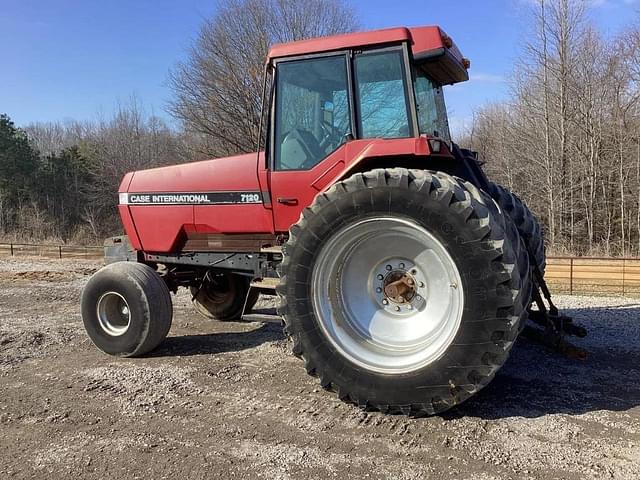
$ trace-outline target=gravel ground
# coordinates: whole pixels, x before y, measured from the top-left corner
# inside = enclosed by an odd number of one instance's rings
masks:
[[[466,403],[442,416],[417,419],[363,412],[323,391],[289,352],[289,346],[276,323],[216,323],[203,320],[193,311],[186,293],[174,297],[175,313],[171,335],[155,353],[142,359],[118,359],[101,354],[85,336],[78,311],[80,289],[99,264],[95,262],[0,259],[0,478],[259,478],[276,479],[365,478],[556,479],[640,478],[640,302],[634,299],[557,296],[557,303],[587,327],[591,335],[577,343],[591,352],[585,362],[566,359],[520,339],[506,365],[487,389]]]

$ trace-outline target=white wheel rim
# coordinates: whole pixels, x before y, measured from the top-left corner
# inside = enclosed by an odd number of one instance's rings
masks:
[[[111,336],[120,336],[126,333],[130,325],[131,319],[131,315],[129,305],[123,296],[116,292],[111,291],[103,294],[99,299],[97,303],[97,315],[99,324],[105,333]]]
[[[343,227],[321,248],[313,268],[311,286],[314,313],[322,330],[335,349],[352,362],[368,370],[391,374],[402,374],[420,369],[440,358],[453,341],[461,323],[464,300],[461,278],[455,263],[441,242],[425,229],[412,221],[388,217],[374,217]],[[402,286],[405,290],[403,295],[392,297],[394,281],[404,278]]]

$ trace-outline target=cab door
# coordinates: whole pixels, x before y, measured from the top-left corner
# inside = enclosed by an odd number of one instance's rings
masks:
[[[285,231],[298,220],[301,211],[343,171],[345,165],[363,145],[373,140],[395,140],[417,137],[419,131],[415,114],[415,101],[409,68],[407,44],[329,55],[279,62],[276,67],[276,83],[271,145],[271,186],[274,205],[275,231]],[[357,140],[345,145],[348,138]],[[392,142],[387,142],[393,155]]]
[[[277,62],[275,79],[276,85],[271,126],[270,159],[270,186],[276,232],[286,232],[290,226],[298,221],[301,211],[312,202],[318,192],[323,190],[326,182],[322,180],[332,178],[331,172],[336,172],[344,166],[345,152],[344,144],[353,134],[350,70],[347,52]]]

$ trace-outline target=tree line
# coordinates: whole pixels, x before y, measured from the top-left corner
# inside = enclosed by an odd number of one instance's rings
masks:
[[[193,157],[187,136],[170,129],[163,120],[143,113],[134,99],[130,105],[120,107],[111,119],[97,122],[43,123],[33,124],[22,129],[15,126],[7,115],[0,116],[0,238],[24,241],[39,241],[47,239],[73,243],[100,243],[103,237],[121,231],[116,211],[117,199],[117,188],[124,174],[128,171],[184,161]]]
[[[518,193],[541,219],[545,228],[548,249],[553,252],[586,255],[640,255],[640,28],[633,24],[613,38],[605,38],[589,20],[586,2],[574,0],[537,0],[533,12],[533,29],[513,73],[510,96],[506,101],[486,106],[477,112],[464,142],[479,152],[493,178]]]

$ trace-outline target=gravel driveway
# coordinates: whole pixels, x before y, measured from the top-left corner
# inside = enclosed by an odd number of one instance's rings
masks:
[[[148,358],[118,359],[101,354],[85,336],[78,311],[80,292],[89,275],[99,267],[97,262],[2,259],[0,263],[0,478],[112,478],[119,479],[246,478],[287,479],[361,478],[417,479],[640,478],[640,301],[620,298],[557,297],[557,303],[588,328],[590,335],[577,343],[591,352],[588,361],[572,361],[520,339],[505,367],[485,390],[468,402],[442,416],[417,419],[363,412],[319,388],[316,380],[306,375],[300,361],[289,354],[289,345],[276,323],[212,323],[195,314],[185,293],[174,298],[175,316],[169,339]]]

